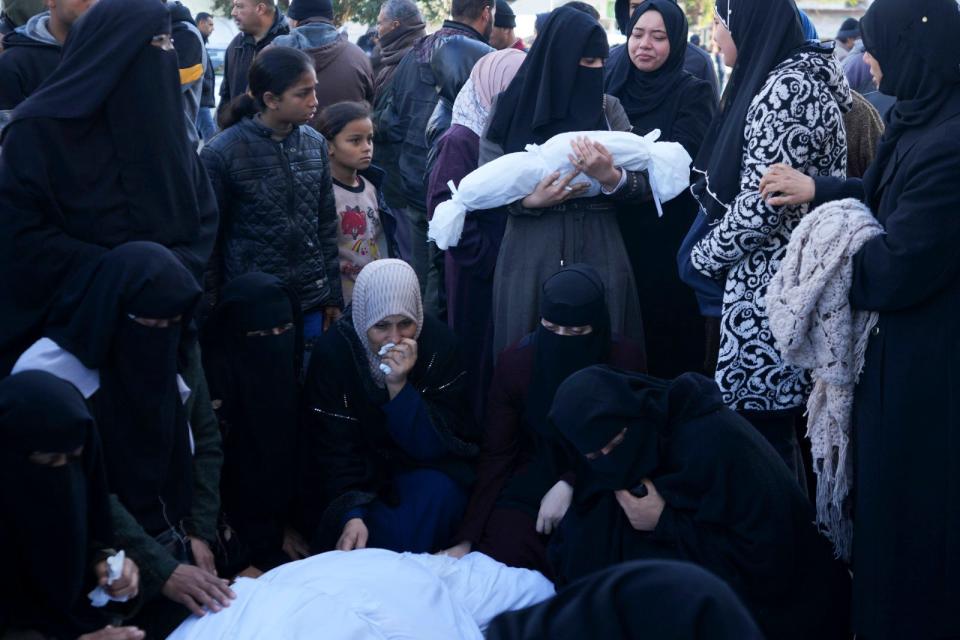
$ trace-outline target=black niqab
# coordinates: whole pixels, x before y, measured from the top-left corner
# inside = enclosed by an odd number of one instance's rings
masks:
[[[182,327],[188,326],[201,292],[194,278],[169,250],[152,242],[131,242],[107,252],[99,262],[86,287],[67,296],[54,314],[44,334],[77,357],[86,367],[99,370],[100,387],[92,398],[93,412],[102,437],[110,489],[147,531],[155,535],[188,514],[192,487],[192,465],[187,421],[177,382],[178,356]],[[170,319],[178,316],[182,319],[163,328],[143,326],[133,318]]]
[[[861,21],[861,30],[865,48],[879,63],[883,74],[879,88],[882,93],[896,97],[897,101],[888,113],[886,128],[875,159],[865,177],[865,191],[869,199],[874,199],[882,177],[900,138],[907,130],[929,124],[960,85],[960,10],[954,0],[922,0],[907,3],[888,0],[875,0]]]
[[[0,597],[14,624],[25,624],[51,634],[73,637],[103,624],[86,600],[85,593],[91,586],[90,562],[94,551],[112,546],[113,537],[99,441],[93,420],[81,395],[71,384],[43,371],[24,371],[0,381],[0,510],[0,540],[11,553]],[[34,452],[73,454],[82,445],[83,454],[59,467],[37,465],[27,458]]]
[[[740,191],[740,186],[746,117],[752,100],[762,88],[770,72],[804,44],[805,40],[794,0],[716,0],[715,11],[726,24],[737,47],[737,59],[727,87],[721,100],[721,110],[709,129],[694,163],[696,178],[691,190],[710,220],[719,220]]]
[[[663,106],[668,97],[682,90],[682,83],[692,77],[684,69],[687,45],[688,23],[683,12],[674,0],[647,0],[636,8],[627,26],[627,34],[632,34],[634,27],[642,15],[651,10],[659,12],[663,18],[670,45],[669,57],[660,68],[651,72],[645,72],[636,68],[629,56],[629,35],[624,54],[612,60],[607,71],[606,92],[619,98],[631,122]]]
[[[551,437],[556,433],[547,418],[558,388],[572,374],[586,367],[605,362],[609,356],[611,340],[609,315],[603,282],[596,270],[586,264],[577,264],[563,269],[546,280],[543,285],[540,306],[540,317],[554,324],[566,327],[592,326],[592,331],[584,335],[557,335],[539,323],[533,337],[534,357],[533,373],[526,400],[526,421],[533,431],[543,437]]]
[[[579,640],[583,638],[641,638],[683,640],[763,640],[763,635],[738,597],[723,581],[693,564],[662,560],[648,560],[623,563],[573,583],[549,600],[525,609],[502,614],[492,621],[486,635],[487,640]]]
[[[603,90],[603,69],[582,67],[578,63],[583,57],[606,58],[609,52],[606,34],[601,26],[589,15],[568,7],[560,7],[551,13],[537,39],[510,85],[499,97],[487,134],[490,140],[500,145],[506,153],[521,151],[530,143],[541,144],[558,133],[606,129]]]
[[[221,402],[218,409],[224,441],[224,465],[221,478],[221,490],[225,517],[251,552],[250,563],[265,572],[288,558],[281,556],[283,528],[295,490],[293,485],[297,435],[299,354],[303,352],[299,308],[292,295],[279,279],[263,273],[249,273],[230,281],[222,290],[219,303],[203,326],[201,339],[204,366],[213,399]]]
[[[40,88],[14,110],[11,121],[4,130],[4,137],[12,133],[20,121],[41,118],[75,122],[79,130],[90,128],[88,120],[106,121],[103,131],[110,141],[86,141],[84,152],[114,159],[119,169],[118,182],[114,187],[126,196],[129,226],[144,233],[164,229],[152,239],[161,242],[162,233],[185,229],[192,238],[200,233],[200,208],[195,177],[197,158],[186,136],[176,51],[164,51],[149,44],[154,35],[171,33],[170,12],[160,0],[100,0],[73,25],[65,42],[59,66]],[[194,269],[207,258],[202,256],[189,266]]]

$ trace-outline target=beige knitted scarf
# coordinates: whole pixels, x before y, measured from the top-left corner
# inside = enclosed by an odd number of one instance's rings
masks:
[[[850,497],[853,475],[850,445],[854,389],[864,362],[869,332],[879,319],[877,313],[852,310],[848,299],[852,281],[853,257],[866,241],[884,232],[868,208],[854,198],[824,204],[808,214],[793,231],[786,254],[768,288],[766,298],[770,327],[785,363],[811,370],[814,385],[807,403],[808,421],[807,435],[810,440],[817,482],[816,501],[817,523],[833,544],[838,556],[849,561],[852,547],[852,508]]]

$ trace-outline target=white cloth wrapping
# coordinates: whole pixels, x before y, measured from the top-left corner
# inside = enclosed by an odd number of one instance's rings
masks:
[[[347,552],[330,552],[278,567],[255,580],[241,578],[232,586],[238,597],[221,613],[189,618],[168,638],[172,640],[261,640],[265,638],[347,640],[357,639],[482,640],[485,627],[499,613],[536,604],[555,595],[553,585],[537,571],[510,568],[480,553],[470,553],[459,560],[426,554],[401,554],[379,549],[366,549]]]
[[[572,152],[570,144],[575,137],[584,136],[603,145],[612,155],[616,166],[633,171],[647,170],[658,212],[662,215],[661,203],[673,199],[689,186],[691,157],[678,142],[657,142],[661,131],[654,130],[642,137],[632,133],[610,131],[570,132],[556,135],[542,145],[527,145],[526,151],[507,154],[473,171],[462,179],[458,187],[449,184],[453,198],[438,205],[429,226],[428,237],[442,250],[458,245],[467,212],[485,210],[507,205],[531,194],[540,181],[555,171],[565,175],[575,169],[568,157]],[[600,184],[581,173],[570,184],[588,183],[590,187],[581,197],[591,197],[600,194]]]
[[[884,232],[870,210],[857,200],[847,199],[825,204],[807,215],[792,232],[786,254],[768,287],[766,298],[770,327],[784,361],[811,371],[814,385],[807,403],[808,418],[807,435],[810,440],[817,481],[816,503],[818,524],[833,544],[838,557],[849,560],[852,547],[852,506],[848,500],[853,480],[852,457],[850,447],[854,389],[863,366],[870,329],[877,323],[878,313],[853,310],[848,299],[852,282],[853,258],[866,241]]]

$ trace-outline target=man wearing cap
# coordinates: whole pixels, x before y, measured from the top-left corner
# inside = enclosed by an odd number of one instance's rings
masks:
[[[362,49],[348,40],[346,35],[339,32],[333,22],[333,9],[332,0],[292,0],[286,16],[291,28],[289,35],[280,36],[274,40],[274,45],[291,47],[302,50],[313,59],[317,77],[316,92],[318,104],[317,114],[311,124],[315,124],[320,114],[325,107],[341,101],[373,101],[373,73],[370,59]]]
[[[854,47],[856,43],[860,38],[860,28],[859,21],[851,17],[843,21],[835,39],[838,46],[834,49],[838,59],[842,61],[846,58]]]
[[[516,19],[515,15],[507,0],[497,0],[496,5],[496,10],[493,29],[489,41],[490,46],[498,50],[506,49],[511,47],[526,52],[526,48],[522,40],[515,35]]]

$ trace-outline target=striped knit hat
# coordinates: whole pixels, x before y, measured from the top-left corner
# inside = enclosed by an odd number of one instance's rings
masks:
[[[423,309],[419,283],[415,272],[409,264],[401,260],[393,259],[380,259],[370,263],[361,270],[354,285],[352,304],[352,319],[354,328],[361,343],[365,348],[372,373],[376,381],[382,382],[383,375],[379,368],[380,361],[375,349],[371,348],[367,335],[368,329],[388,316],[401,315],[411,319],[418,325],[415,339],[419,337],[423,324]]]

